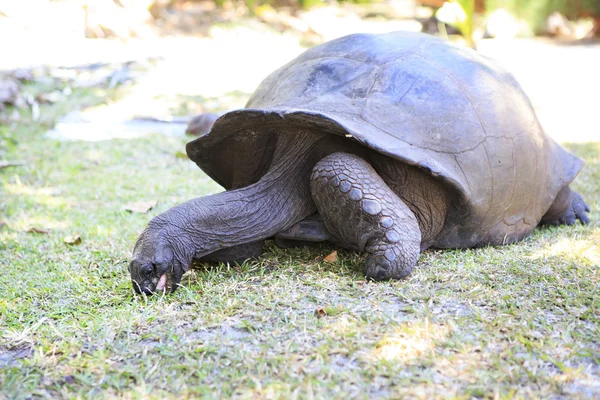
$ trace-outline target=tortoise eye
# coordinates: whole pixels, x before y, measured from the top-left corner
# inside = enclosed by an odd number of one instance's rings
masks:
[[[142,270],[143,274],[147,277],[150,277],[153,273],[154,269],[154,265],[153,264],[149,264],[145,266],[144,266]]]

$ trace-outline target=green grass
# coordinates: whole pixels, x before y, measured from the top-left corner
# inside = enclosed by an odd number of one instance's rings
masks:
[[[25,160],[27,165],[0,170],[0,271],[0,398],[80,398],[97,397],[156,398],[189,396],[255,398],[556,398],[588,398],[600,395],[600,216],[600,142],[568,147],[589,162],[575,185],[593,207],[592,225],[537,230],[531,237],[518,245],[470,250],[426,251],[408,281],[373,283],[364,281],[361,268],[364,258],[344,251],[336,264],[319,261],[334,248],[328,246],[282,250],[270,245],[262,259],[240,265],[200,266],[183,278],[184,286],[173,295],[148,298],[133,294],[126,268],[135,239],[152,216],[186,199],[220,190],[190,162],[177,156],[186,140],[160,137],[91,143],[49,141],[42,134],[55,116],[83,102],[95,103],[103,93],[77,92],[69,102],[41,108],[47,123],[33,122],[25,112],[19,122],[0,127],[1,157],[7,160]],[[131,201],[159,201],[150,215],[126,213],[122,207]],[[82,237],[81,245],[68,246],[62,238],[76,233]],[[47,230],[47,235],[26,232],[32,227]],[[326,316],[314,315],[318,307],[325,309]]]

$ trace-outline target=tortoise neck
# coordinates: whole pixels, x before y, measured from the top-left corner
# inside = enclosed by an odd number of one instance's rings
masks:
[[[285,229],[314,213],[316,209],[310,194],[309,183],[309,176],[314,163],[311,156],[320,135],[299,133],[293,134],[280,134],[271,167],[259,181],[249,186],[216,194],[193,199],[170,209],[155,218],[157,224],[164,224],[163,229],[173,236],[183,236],[183,241],[192,245],[182,246],[185,250],[176,255],[184,265],[189,265],[192,258],[198,258],[222,249],[271,237],[281,230]],[[193,253],[186,248],[193,247]]]

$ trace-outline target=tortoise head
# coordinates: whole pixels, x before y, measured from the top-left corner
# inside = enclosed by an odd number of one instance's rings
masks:
[[[132,259],[129,265],[129,270],[134,290],[139,294],[143,293],[149,295],[163,291],[174,292],[178,285],[184,272],[183,263],[176,256],[168,241],[165,238],[164,231],[158,230],[149,225],[143,233],[139,237],[134,248]]]

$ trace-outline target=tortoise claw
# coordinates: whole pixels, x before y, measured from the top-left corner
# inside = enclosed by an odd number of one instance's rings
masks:
[[[582,197],[579,193],[573,192],[573,198],[571,210],[576,218],[582,223],[580,224],[586,225],[590,223],[590,220],[587,214],[591,211],[590,207],[586,204]]]

